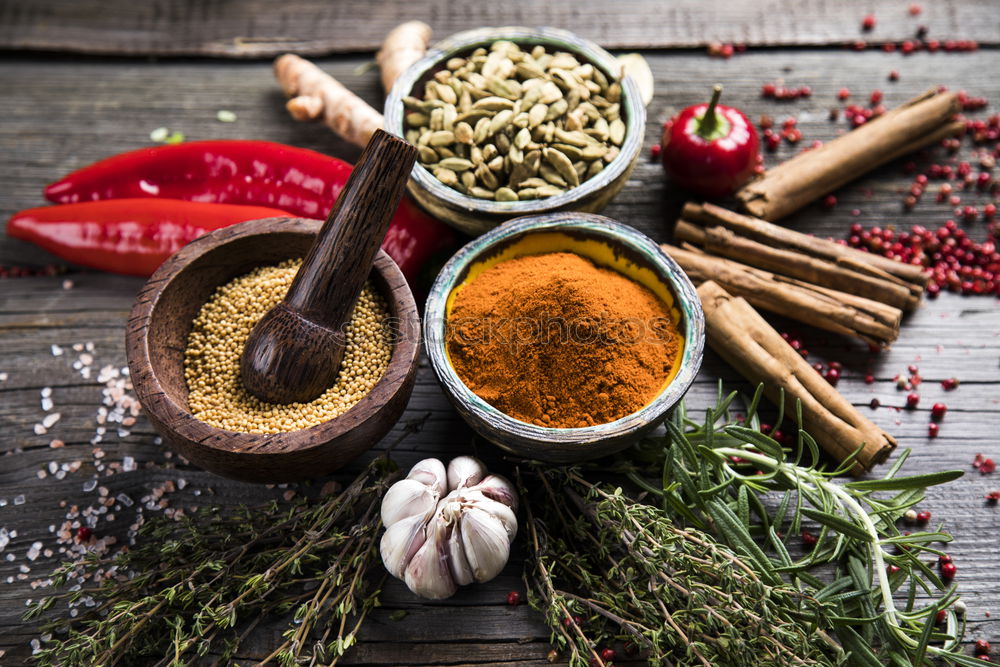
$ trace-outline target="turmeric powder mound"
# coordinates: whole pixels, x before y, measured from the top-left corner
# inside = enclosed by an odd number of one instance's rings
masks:
[[[455,296],[446,331],[446,343],[451,363],[461,380],[482,399],[515,419],[542,426],[561,428],[582,427],[611,422],[636,412],[653,399],[664,384],[676,362],[681,340],[666,304],[645,287],[612,270],[595,266],[591,261],[573,253],[559,252],[522,257],[502,262],[465,284]]]

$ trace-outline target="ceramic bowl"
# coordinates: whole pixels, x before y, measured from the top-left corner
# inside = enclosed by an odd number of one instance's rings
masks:
[[[345,465],[378,442],[398,421],[412,393],[419,356],[419,318],[414,300],[400,269],[383,250],[377,255],[370,278],[388,305],[395,343],[386,373],[366,396],[339,417],[312,427],[286,433],[262,434],[235,432],[213,426],[195,418],[188,408],[188,390],[182,363],[192,320],[216,288],[256,267],[304,256],[323,222],[315,220],[275,218],[247,222],[211,232],[182,248],[156,271],[137,296],[127,326],[126,345],[130,375],[136,393],[150,422],[169,446],[197,465],[223,476],[246,481],[275,483],[318,477]]]
[[[631,77],[622,80],[621,111],[626,127],[625,139],[616,158],[604,167],[601,173],[560,195],[542,199],[512,202],[499,202],[469,196],[441,183],[431,172],[419,164],[415,165],[408,187],[413,198],[432,214],[471,235],[478,235],[509,219],[521,216],[561,211],[597,212],[603,209],[623,187],[636,163],[642,146],[646,113],[637,85]],[[478,29],[456,34],[432,46],[425,57],[406,70],[395,83],[387,99],[384,113],[386,130],[404,137],[404,97],[412,95],[421,97],[424,82],[450,59],[499,40],[509,40],[523,46],[544,45],[547,49],[571,52],[581,60],[592,64],[610,78],[618,78],[620,69],[612,55],[594,43],[563,30],[551,28],[500,27]]]
[[[424,337],[426,352],[441,384],[455,408],[479,435],[517,456],[559,463],[568,463],[601,457],[624,449],[655,428],[684,396],[701,366],[705,338],[704,317],[696,290],[678,265],[663,252],[654,241],[632,228],[599,215],[567,212],[520,218],[502,225],[464,246],[445,266],[432,286],[425,310]],[[449,297],[470,275],[510,258],[555,251],[572,251],[641,283],[666,301],[683,337],[683,347],[674,375],[657,396],[639,411],[613,422],[581,428],[548,428],[516,420],[487,403],[464,384],[449,361],[445,343],[446,322],[450,306]]]

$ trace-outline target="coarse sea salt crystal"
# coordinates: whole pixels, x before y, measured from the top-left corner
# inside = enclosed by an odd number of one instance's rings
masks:
[[[61,417],[61,413],[50,413],[43,419],[42,424],[46,429],[51,428],[55,423],[59,421]]]
[[[13,502],[15,506],[23,505],[26,501],[25,495],[21,494],[13,498]],[[16,535],[16,532],[12,532],[12,536]]]
[[[40,423],[36,423],[33,428],[34,433],[37,435],[42,435],[48,432],[45,426]]]
[[[40,394],[42,398],[46,398],[51,396],[52,394],[52,388],[50,387],[45,387],[41,390]]]
[[[130,456],[124,456],[122,462],[122,471],[132,471],[136,470],[136,466],[135,459]]]
[[[50,347],[52,356],[61,356],[63,353],[63,349],[59,346],[54,344]]]
[[[84,493],[88,493],[93,491],[97,486],[98,482],[96,479],[92,479],[85,482],[82,487]]]
[[[5,382],[7,381],[9,376],[7,372],[0,372],[0,382]]]
[[[51,474],[55,474],[59,469],[59,464],[53,460],[48,463],[48,472]]]
[[[54,404],[51,398],[43,397],[40,402],[42,410],[47,412],[53,408]]]

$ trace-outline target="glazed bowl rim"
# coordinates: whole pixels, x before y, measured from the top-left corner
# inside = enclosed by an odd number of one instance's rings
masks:
[[[625,136],[617,156],[596,175],[561,194],[539,199],[503,202],[469,196],[440,182],[429,170],[417,162],[411,173],[411,187],[414,183],[432,196],[461,211],[491,215],[520,216],[543,213],[571,206],[581,200],[595,195],[629,170],[641,151],[645,129],[646,111],[638,85],[630,75],[620,79],[622,86],[621,114],[626,126]],[[503,39],[519,42],[532,42],[560,46],[598,67],[609,77],[619,68],[613,55],[595,43],[562,29],[547,27],[504,26],[479,28],[456,33],[432,45],[423,58],[406,69],[395,82],[385,102],[384,113],[386,130],[401,137],[405,137],[403,99],[430,70],[456,54]]]
[[[425,349],[435,373],[447,392],[479,421],[492,423],[507,434],[537,443],[586,444],[624,437],[660,419],[683,398],[701,367],[705,341],[705,322],[700,300],[692,283],[680,267],[651,239],[634,228],[601,215],[577,212],[561,212],[537,216],[526,216],[509,221],[471,241],[456,253],[443,268],[431,288],[424,311],[424,335]],[[675,298],[674,306],[681,312],[684,347],[676,375],[654,398],[638,411],[612,422],[585,427],[557,428],[540,426],[517,420],[491,405],[472,391],[459,377],[448,359],[444,343],[447,300],[468,266],[500,244],[522,235],[544,232],[569,232],[580,230],[610,244],[626,245],[651,261],[659,277]]]

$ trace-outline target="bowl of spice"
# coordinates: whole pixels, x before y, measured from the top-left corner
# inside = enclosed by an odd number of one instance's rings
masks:
[[[432,287],[425,310],[424,339],[430,362],[453,405],[478,434],[516,455],[560,463],[592,459],[622,450],[655,428],[685,394],[700,368],[705,338],[703,310],[693,286],[681,269],[650,239],[633,228],[599,215],[567,212],[520,218],[502,225],[466,245],[445,266]]]
[[[412,391],[419,354],[419,318],[413,297],[398,266],[380,250],[346,328],[347,343],[336,382],[315,400],[306,403],[268,404],[247,391],[240,379],[240,358],[253,326],[283,298],[322,224],[317,220],[274,218],[247,222],[206,234],[184,247],[160,267],[138,295],[128,323],[126,343],[130,373],[138,397],[150,421],[168,445],[199,466],[226,477],[255,482],[283,482],[320,476],[339,468],[377,443],[399,419]]]
[[[645,109],[637,83],[623,73],[614,57],[599,46],[566,31],[550,28],[500,27],[460,32],[438,43],[397,79],[385,103],[385,128],[418,146],[420,153],[408,187],[412,196],[429,212],[467,233],[478,235],[513,217],[560,211],[599,212],[622,189],[638,158],[644,133]]]

